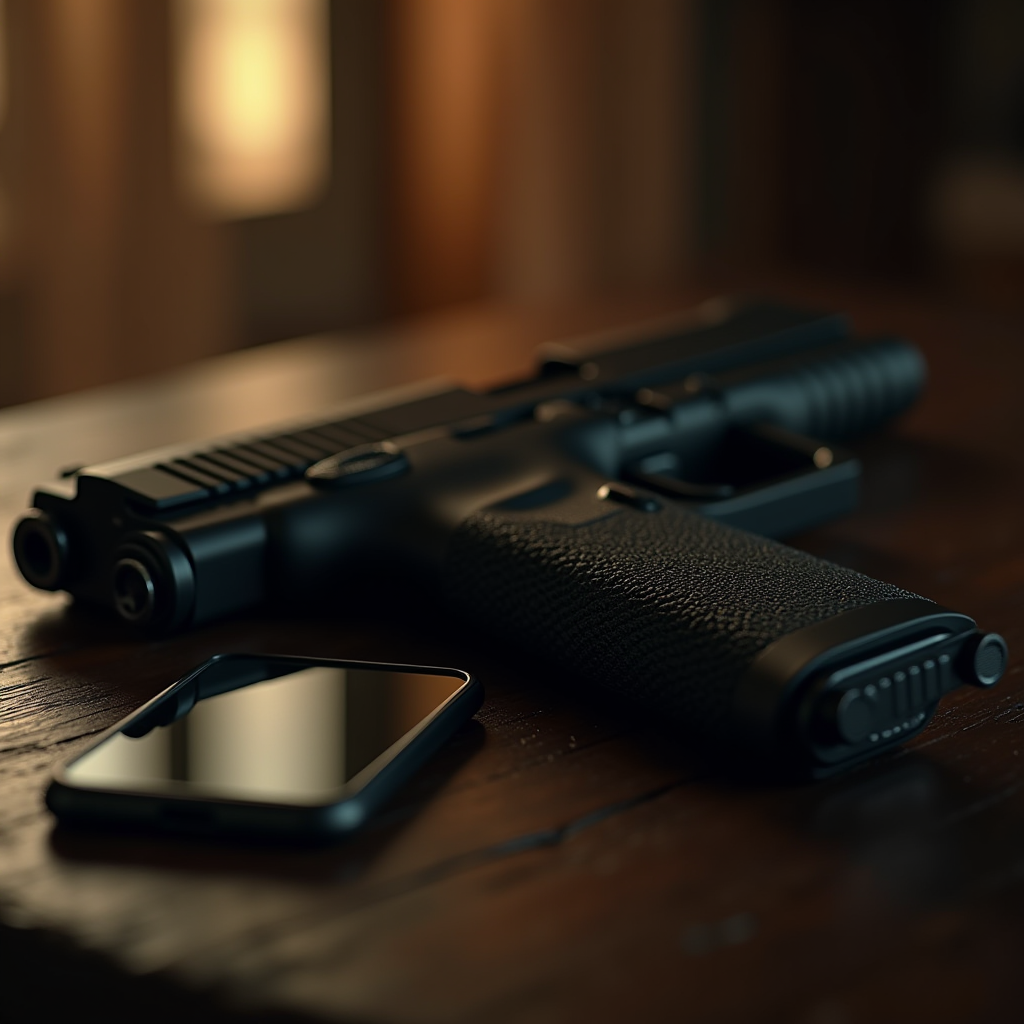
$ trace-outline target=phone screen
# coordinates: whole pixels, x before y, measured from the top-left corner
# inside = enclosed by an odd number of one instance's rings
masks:
[[[343,797],[350,782],[381,755],[412,732],[465,685],[465,680],[453,675],[322,666],[318,665],[255,681],[198,701],[184,717],[136,738],[119,731],[65,767],[65,777],[74,787],[258,802],[316,805],[334,802]]]

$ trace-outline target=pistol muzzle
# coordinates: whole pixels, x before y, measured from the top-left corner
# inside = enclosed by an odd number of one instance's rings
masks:
[[[16,525],[13,537],[13,546],[16,563],[22,574],[29,583],[38,588],[53,591],[65,588],[69,582],[70,546],[66,532],[60,523],[44,512],[34,508],[28,511]]]

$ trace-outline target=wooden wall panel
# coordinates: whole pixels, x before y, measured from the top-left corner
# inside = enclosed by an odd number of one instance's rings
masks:
[[[73,0],[13,0],[9,5],[10,34],[18,41],[12,104],[20,105],[24,127],[20,139],[17,200],[24,212],[19,267],[25,307],[24,399],[81,388],[175,364],[232,346],[233,335],[226,293],[227,257],[218,230],[186,215],[178,199],[172,157],[168,13],[166,0],[140,4],[127,0],[97,0],[85,5]]]
[[[676,278],[692,250],[693,153],[691,143],[696,75],[696,5],[685,0],[475,0],[394,0],[393,11],[395,176],[392,228],[397,304],[406,309],[486,296],[515,301],[537,301],[613,287],[657,285]]]

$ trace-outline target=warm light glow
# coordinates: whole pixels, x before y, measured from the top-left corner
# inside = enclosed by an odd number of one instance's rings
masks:
[[[231,700],[211,700],[198,704],[198,712],[189,715],[189,766],[192,779],[200,783],[216,784],[218,788],[280,795],[283,799],[305,790],[329,790],[342,775],[345,758],[344,740],[339,739],[339,726],[345,719],[345,671],[334,668],[314,667],[282,678],[248,686],[233,692]]]
[[[178,0],[178,113],[182,138],[182,172],[188,192],[208,210],[225,217],[243,217],[282,212],[309,205],[325,186],[329,173],[329,66],[327,0]]]
[[[823,446],[815,450],[812,457],[814,466],[819,469],[825,469],[832,465],[834,458],[834,454],[831,449]]]

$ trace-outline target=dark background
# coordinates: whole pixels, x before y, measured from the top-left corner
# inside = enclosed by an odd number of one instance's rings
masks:
[[[251,17],[297,19],[301,66],[322,62],[319,161],[306,186],[286,196],[240,201],[230,184],[213,198],[196,184],[196,157],[182,100],[203,17],[219,16],[221,28],[197,95],[215,102],[246,28],[231,0],[0,0],[0,404],[12,404],[163,369],[214,353],[300,334],[399,318],[458,303],[536,306],[611,294],[666,294],[697,282],[765,288],[782,279],[840,280],[979,308],[997,319],[1024,320],[1024,8],[1015,0],[429,0],[242,0]],[[250,48],[241,98],[258,112],[288,100],[289,66],[271,53],[283,32],[264,26],[263,50]],[[278,162],[303,158],[285,139]]]

